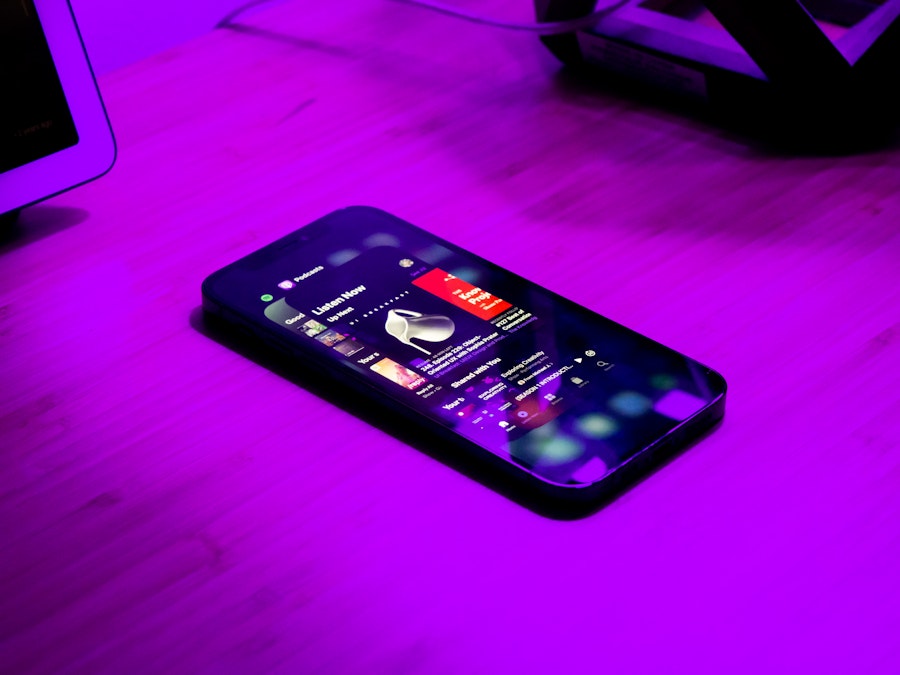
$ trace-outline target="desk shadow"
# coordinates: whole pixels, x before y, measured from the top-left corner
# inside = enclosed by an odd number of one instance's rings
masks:
[[[724,113],[725,105],[719,107],[639,80],[584,66],[563,65],[550,55],[553,65],[542,68],[547,76],[546,87],[566,103],[581,107],[600,109],[612,103],[615,107],[644,108],[646,113],[657,116],[668,124],[692,133],[699,142],[716,148],[723,153],[745,157],[749,151],[765,158],[840,157],[900,148],[900,124],[856,125],[858,134],[840,134],[836,127],[833,140],[818,133],[799,133],[804,128],[782,129],[785,112],[783,108],[753,107],[753,98],[748,98],[747,110],[741,115]],[[243,23],[237,19],[220,22],[218,28],[344,59],[360,61],[358,52],[335,41],[327,42]],[[374,74],[407,79],[422,76],[422,71],[405,63],[399,63],[389,58],[390,48],[367,53],[366,60]],[[265,0],[247,5],[266,4]]]
[[[69,207],[39,205],[26,208],[17,213],[5,214],[0,221],[0,254],[13,250],[53,235],[85,221],[91,215],[87,210]]]
[[[828,130],[811,123],[806,128],[797,126],[792,127],[784,125],[785,109],[769,109],[747,105],[745,110],[727,112],[725,103],[718,107],[698,98],[693,98],[626,77],[595,70],[587,67],[561,66],[550,79],[550,85],[561,99],[574,105],[597,109],[612,102],[619,105],[644,108],[647,114],[656,115],[667,123],[699,135],[706,142],[724,151],[744,156],[749,152],[761,157],[775,159],[808,158],[836,158],[866,155],[900,148],[900,126],[888,119],[879,124],[866,125],[859,123],[852,128],[835,127],[829,136]]]
[[[321,42],[246,24],[236,23],[227,23],[218,25],[218,29],[231,31],[242,34],[254,36],[263,39],[281,43],[304,50],[310,50],[341,58],[356,58],[356,54],[352,50],[333,45],[326,44]]]
[[[562,521],[581,519],[595,513],[614,501],[632,487],[665,466],[684,451],[710,434],[711,429],[685,447],[662,459],[656,467],[637,478],[617,481],[614,487],[604,498],[578,502],[541,491],[524,471],[510,472],[508,463],[489,453],[463,449],[437,433],[433,427],[413,413],[403,414],[396,409],[376,400],[364,399],[358,395],[347,396],[348,389],[295,360],[287,358],[248,335],[237,333],[218,318],[197,307],[190,313],[189,324],[199,333],[376,428],[540,516]]]

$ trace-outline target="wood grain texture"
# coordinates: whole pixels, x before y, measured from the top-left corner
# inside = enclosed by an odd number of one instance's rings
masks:
[[[563,74],[534,37],[503,34],[388,3],[356,0],[335,5],[288,2],[100,80],[120,148],[117,166],[101,180],[27,210],[0,255],[0,670],[11,673],[736,672],[896,673],[900,668],[900,397],[900,172],[897,147],[850,157],[784,157],[696,121],[591,88]],[[715,433],[594,516],[572,523],[542,518],[216,343],[195,328],[200,282],[209,272],[327,212],[357,202],[386,209],[717,368],[731,384],[725,423]],[[522,11],[504,0],[487,10]]]

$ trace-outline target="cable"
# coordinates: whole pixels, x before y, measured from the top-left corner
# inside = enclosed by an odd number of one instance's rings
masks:
[[[479,24],[499,28],[534,33],[540,35],[550,35],[571,32],[591,28],[603,17],[626,5],[631,0],[612,0],[604,6],[585,16],[563,21],[547,22],[515,22],[492,18],[438,2],[433,0],[394,0],[396,1],[430,10],[456,18]],[[237,8],[221,19],[215,27],[229,27],[235,19],[254,7],[271,2],[273,0],[251,0]]]
[[[254,7],[271,2],[273,0],[251,0],[239,6],[233,10],[217,22],[215,28],[222,28],[230,26],[234,20],[242,15]]]
[[[625,5],[629,0],[615,0],[585,16],[563,21],[545,22],[515,22],[497,19],[464,10],[432,0],[394,0],[407,4],[417,6],[450,16],[479,24],[498,28],[528,32],[543,35],[549,35],[572,32],[593,27],[601,18]]]

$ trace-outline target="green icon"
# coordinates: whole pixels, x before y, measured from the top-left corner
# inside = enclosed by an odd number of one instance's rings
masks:
[[[265,294],[264,294],[260,297],[261,301],[265,302],[269,302],[273,300],[274,299],[273,295],[267,293]]]

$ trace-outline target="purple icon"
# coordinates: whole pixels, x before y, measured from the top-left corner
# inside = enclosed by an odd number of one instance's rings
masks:
[[[279,283],[278,282],[278,287],[285,290],[288,290],[294,287],[294,282],[289,280],[285,280]]]

